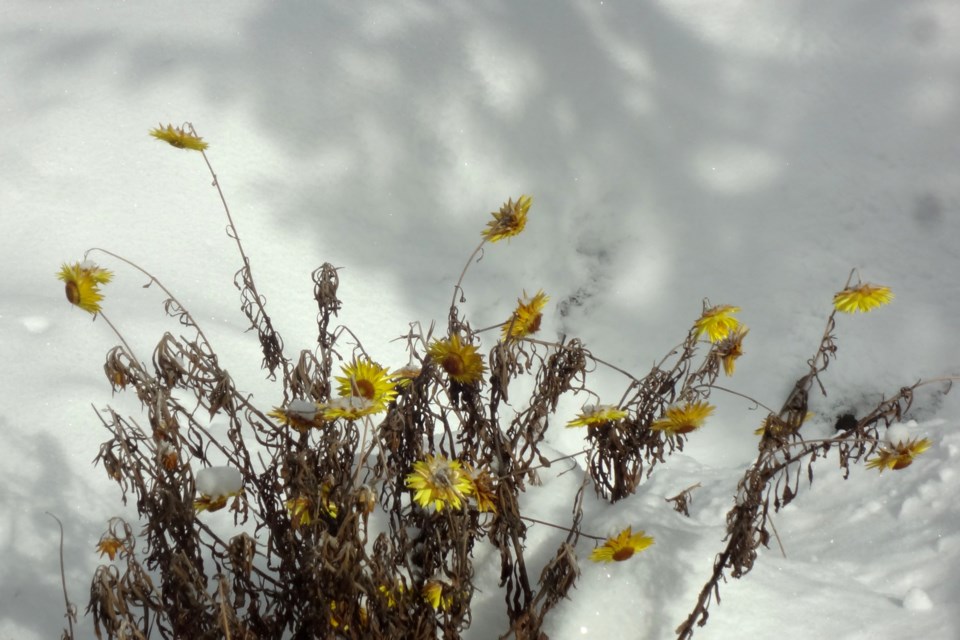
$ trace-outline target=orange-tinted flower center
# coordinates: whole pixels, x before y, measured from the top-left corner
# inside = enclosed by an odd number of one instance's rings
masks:
[[[78,305],[80,301],[80,294],[79,289],[76,283],[72,281],[67,281],[65,287],[65,293],[67,298],[70,303],[74,305]]]
[[[362,397],[368,400],[373,400],[375,393],[375,389],[373,384],[370,380],[362,379],[358,380],[354,379],[353,384],[358,394]]]
[[[632,547],[625,547],[615,551],[612,555],[613,561],[623,561],[628,559],[634,555],[635,551]]]
[[[697,427],[691,424],[681,424],[674,428],[673,431],[679,434],[685,434],[694,431]]]
[[[907,455],[900,455],[896,460],[892,468],[894,470],[900,470],[906,468],[912,464],[912,459]]]
[[[453,376],[462,375],[465,371],[465,363],[459,354],[453,353],[447,355],[442,362],[442,366],[447,373]]]

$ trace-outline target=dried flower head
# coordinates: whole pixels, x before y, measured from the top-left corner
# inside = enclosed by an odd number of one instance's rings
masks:
[[[932,443],[927,439],[914,438],[909,440],[886,444],[879,449],[876,457],[867,462],[867,468],[876,468],[882,473],[884,469],[900,470],[910,466],[915,458],[930,448]]]
[[[449,590],[444,582],[437,580],[430,580],[425,583],[422,590],[422,595],[425,601],[429,603],[434,610],[448,610],[452,604],[452,595],[444,592]]]
[[[396,382],[396,386],[400,388],[409,386],[413,380],[419,376],[422,370],[420,366],[412,360],[411,362],[392,373],[392,377]]]
[[[629,559],[637,552],[642,551],[654,544],[654,539],[646,535],[642,530],[635,534],[632,531],[632,527],[627,527],[616,536],[607,539],[604,544],[596,548],[591,552],[590,559],[595,562],[603,562],[608,563],[614,561],[620,562]]]
[[[670,434],[684,434],[700,428],[716,408],[705,402],[699,401],[695,402],[688,402],[680,406],[667,407],[663,417],[652,424],[651,429],[659,431],[664,431]]]
[[[293,399],[285,408],[275,407],[267,414],[282,424],[301,432],[314,428],[319,428],[322,424],[322,419],[318,419],[319,406],[314,402],[300,399]]]
[[[481,512],[497,513],[496,500],[497,502],[497,495],[495,483],[493,477],[488,470],[484,469],[478,471],[468,466],[466,469],[466,473],[472,484],[471,493],[474,497],[476,501],[478,510]]]
[[[718,305],[704,310],[701,316],[695,323],[698,337],[706,334],[711,342],[718,342],[728,336],[740,326],[739,321],[731,315],[738,312],[741,308],[731,305]]]
[[[437,511],[441,511],[445,506],[455,509],[461,509],[463,500],[473,492],[473,483],[458,461],[452,461],[442,456],[427,455],[426,460],[413,463],[413,470],[406,478],[406,486],[416,491],[413,499],[424,508],[432,504]]]
[[[477,352],[477,347],[471,344],[463,344],[456,333],[446,339],[435,341],[431,344],[428,350],[430,357],[442,367],[452,379],[462,384],[473,384],[480,381],[485,370],[483,359]]]
[[[623,418],[629,415],[627,411],[620,409],[613,405],[584,405],[578,417],[568,422],[566,428],[572,428],[585,426],[592,427],[597,427]]]
[[[339,418],[343,418],[350,421],[356,420],[364,416],[378,413],[384,410],[385,407],[377,404],[367,398],[356,396],[344,396],[331,401],[329,404],[322,406],[322,415],[325,420],[331,421]]]
[[[742,341],[749,331],[747,327],[740,325],[717,343],[715,352],[720,359],[723,365],[725,375],[732,376],[735,370],[735,362],[739,357],[743,355],[742,345]]]
[[[385,410],[388,404],[394,400],[397,394],[394,377],[387,369],[372,361],[360,359],[342,367],[342,375],[335,378],[339,384],[338,389],[341,397],[359,397],[369,401],[381,411]]]
[[[866,313],[877,307],[887,304],[893,300],[894,296],[891,290],[887,287],[868,284],[860,284],[854,287],[848,287],[835,294],[833,302],[835,308],[844,313]]]
[[[515,236],[522,232],[525,226],[528,212],[532,203],[532,197],[522,194],[515,204],[511,199],[501,207],[500,211],[492,213],[494,220],[490,221],[482,235],[487,241],[494,242]]]
[[[122,550],[126,550],[126,548],[122,541],[115,537],[111,536],[106,536],[101,538],[96,548],[100,553],[102,558],[105,554],[112,561],[114,560],[117,553]]]
[[[151,130],[150,135],[177,148],[204,151],[209,145],[198,136],[191,132],[186,131],[183,127],[174,127],[169,124],[164,128],[161,123],[157,128]]]
[[[510,319],[504,325],[502,331],[503,338],[522,338],[535,333],[539,331],[542,319],[542,312],[549,298],[542,290],[532,297],[527,295],[524,290],[523,298],[518,299],[518,305]]]
[[[98,286],[109,282],[113,276],[112,272],[101,268],[91,261],[76,262],[72,265],[63,264],[57,278],[65,282],[65,294],[70,303],[92,314],[101,312],[100,302],[103,298]]]

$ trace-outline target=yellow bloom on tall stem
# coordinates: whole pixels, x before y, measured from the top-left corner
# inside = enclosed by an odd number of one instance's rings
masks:
[[[866,313],[877,307],[887,304],[893,300],[894,296],[891,290],[887,287],[868,284],[859,284],[854,287],[848,287],[835,294],[833,302],[835,308],[839,311],[852,314],[857,312]]]
[[[161,123],[158,127],[150,131],[150,135],[177,148],[201,151],[207,149],[209,145],[198,136],[191,132],[186,131],[183,127],[174,127],[169,124],[164,128]]]
[[[350,396],[361,397],[384,409],[388,404],[394,400],[397,394],[394,376],[385,368],[374,362],[367,360],[355,360],[350,364],[342,367],[343,376],[334,377],[339,384],[338,390],[342,397]]]
[[[63,264],[57,278],[65,282],[65,294],[70,303],[92,314],[96,314],[101,311],[100,302],[103,298],[98,286],[109,282],[113,276],[112,272],[101,268],[91,261],[76,262],[71,265]]]
[[[739,321],[731,315],[738,312],[741,308],[730,305],[719,305],[704,310],[701,316],[695,323],[698,337],[706,334],[711,342],[719,342],[740,326]]]
[[[426,460],[413,463],[413,470],[405,479],[406,487],[415,490],[414,500],[423,507],[431,505],[439,512],[445,507],[460,510],[465,497],[473,493],[473,483],[458,461],[452,461],[443,456],[427,455]]]
[[[485,239],[491,242],[497,242],[503,239],[515,236],[522,232],[525,226],[528,212],[532,203],[532,198],[527,195],[522,195],[515,204],[511,199],[501,207],[500,211],[492,213],[494,220],[490,221],[482,234]]]
[[[632,531],[632,527],[627,527],[616,536],[607,539],[604,544],[594,549],[589,557],[591,561],[608,563],[614,561],[620,562],[629,559],[637,552],[642,551],[654,544],[654,538],[647,536],[642,530],[635,534]]]
[[[582,409],[578,417],[568,422],[566,426],[568,428],[583,427],[581,426],[595,427],[624,418],[628,415],[627,411],[620,409],[613,405],[585,405]]]
[[[867,462],[867,468],[876,468],[882,473],[885,469],[900,470],[910,466],[915,458],[930,448],[932,443],[926,438],[921,439],[916,438],[903,442],[891,443],[881,448],[874,459]]]
[[[477,352],[477,347],[470,344],[462,344],[458,335],[455,334],[446,339],[433,342],[429,347],[428,352],[432,359],[439,364],[453,380],[463,384],[472,384],[480,381],[485,370],[482,358]]]
[[[684,434],[700,428],[716,408],[705,402],[699,401],[695,402],[688,402],[681,406],[668,407],[663,417],[652,424],[651,429],[658,431],[664,431],[670,434]]]
[[[518,305],[512,316],[503,326],[502,335],[505,340],[507,337],[522,338],[535,333],[539,331],[542,319],[542,312],[549,298],[542,290],[530,298],[524,290],[524,297],[518,300]]]

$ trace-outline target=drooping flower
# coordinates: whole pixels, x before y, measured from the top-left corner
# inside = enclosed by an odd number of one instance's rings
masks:
[[[322,415],[325,420],[331,421],[339,418],[343,418],[350,421],[356,420],[364,416],[375,414],[383,411],[385,407],[376,404],[370,400],[363,397],[355,396],[343,396],[332,401],[328,404],[322,407]]]
[[[163,441],[158,444],[157,451],[157,458],[161,466],[168,471],[173,471],[177,468],[179,460],[178,450],[169,442]]]
[[[523,298],[518,299],[518,305],[510,319],[504,325],[502,331],[503,340],[509,337],[516,338],[522,338],[535,333],[539,330],[542,319],[542,312],[549,298],[541,289],[537,294],[531,297],[524,292]]]
[[[117,538],[112,536],[106,536],[101,539],[96,548],[100,553],[101,557],[107,555],[111,561],[113,561],[117,553],[122,550],[127,550],[123,542]]]
[[[312,499],[307,496],[299,496],[285,502],[292,524],[296,528],[312,523],[317,510],[333,518],[337,517],[339,507],[330,499],[331,487],[329,483],[323,483],[320,488],[320,494],[318,499]]]
[[[197,492],[201,494],[194,502],[194,509],[199,512],[206,511],[215,512],[226,506],[227,499],[239,495],[243,487],[243,478],[239,470],[225,466],[203,468],[195,474],[195,484]]]
[[[471,344],[463,344],[456,333],[446,339],[434,341],[429,347],[428,352],[432,359],[444,369],[452,379],[462,384],[472,384],[480,381],[485,370],[485,366],[482,357],[477,352],[477,347]]]
[[[567,423],[566,428],[572,428],[586,426],[591,427],[595,427],[624,418],[628,415],[627,411],[620,409],[613,405],[585,405],[577,417]]]
[[[473,483],[458,461],[452,461],[443,456],[427,455],[425,460],[414,463],[412,472],[408,474],[405,481],[408,488],[415,490],[414,501],[423,507],[431,505],[439,512],[446,506],[458,510],[462,508],[463,500],[473,492]]]
[[[684,434],[700,428],[716,408],[705,402],[698,401],[696,402],[688,402],[680,406],[673,406],[666,409],[663,417],[652,424],[651,429],[658,431],[664,431],[670,434]]]
[[[435,610],[446,610],[450,608],[453,599],[451,594],[443,593],[449,589],[445,589],[446,584],[438,580],[430,580],[425,583],[421,593],[423,597],[431,606]]]
[[[866,313],[877,307],[887,304],[893,300],[894,296],[891,290],[887,287],[868,284],[859,284],[854,287],[848,287],[835,294],[833,302],[835,308],[839,311],[852,314],[857,312]]]
[[[723,366],[725,375],[732,376],[735,370],[735,362],[739,357],[743,355],[742,345],[742,341],[749,331],[747,327],[740,325],[717,343],[716,350],[717,356],[721,359]]]
[[[719,305],[704,310],[701,316],[695,323],[698,337],[706,334],[711,342],[718,342],[726,337],[740,326],[739,321],[731,315],[738,312],[741,308],[731,305]]]
[[[301,399],[292,399],[285,408],[275,407],[267,415],[275,419],[282,424],[289,426],[298,431],[303,432],[313,428],[320,428],[322,421],[318,417],[319,407],[315,402]]]
[[[467,466],[466,473],[472,484],[471,493],[474,497],[476,501],[479,512],[486,512],[497,513],[496,500],[497,502],[496,487],[493,478],[488,470],[484,469],[478,471]]]
[[[112,272],[101,268],[90,260],[69,265],[64,263],[57,277],[65,283],[65,294],[70,303],[92,314],[101,312],[100,302],[103,298],[98,286],[109,282],[113,276]]]
[[[910,466],[915,458],[930,448],[932,444],[928,439],[913,438],[909,440],[886,444],[879,449],[876,457],[871,460],[867,461],[867,468],[876,468],[882,473],[885,469],[900,470]]]
[[[799,424],[793,425],[787,420],[781,418],[775,414],[770,414],[764,419],[759,428],[753,432],[757,435],[766,435],[775,438],[782,438],[796,432],[804,423],[815,415],[813,412],[807,411],[799,421]],[[795,420],[796,416],[790,419]]]
[[[339,384],[338,391],[342,397],[354,396],[366,399],[381,410],[385,410],[388,404],[394,400],[397,394],[394,377],[387,369],[372,361],[363,359],[354,361],[350,364],[342,366],[342,375],[335,378]]]
[[[532,196],[522,195],[515,204],[511,199],[501,207],[500,211],[492,213],[494,220],[490,221],[482,234],[485,239],[491,242],[497,242],[503,239],[515,236],[522,232],[525,226],[528,212],[532,203]]]
[[[596,548],[591,552],[590,559],[595,562],[601,562],[608,563],[614,561],[620,562],[629,559],[636,553],[644,550],[654,544],[654,538],[647,536],[642,530],[635,534],[632,531],[632,527],[628,527],[615,536],[607,539],[604,544]]]
[[[409,386],[415,378],[419,376],[422,370],[420,366],[415,361],[411,360],[408,364],[395,371],[391,374],[396,383],[396,387],[403,388]]]
[[[161,123],[157,128],[151,130],[150,135],[177,148],[201,151],[207,149],[209,145],[198,136],[193,133],[187,131],[181,127],[173,127],[170,123],[164,128]]]

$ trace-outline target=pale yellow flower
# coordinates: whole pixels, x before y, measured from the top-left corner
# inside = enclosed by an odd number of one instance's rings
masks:
[[[681,406],[674,406],[667,408],[662,418],[651,425],[651,429],[658,431],[664,431],[670,434],[684,434],[700,428],[716,408],[705,402],[698,401],[696,402],[688,402]]]
[[[849,287],[835,294],[833,303],[837,310],[846,313],[866,313],[877,307],[887,304],[893,300],[894,296],[891,290],[887,287],[868,284],[860,284],[855,287]]]
[[[161,123],[159,127],[150,131],[150,135],[177,148],[188,149],[200,151],[207,149],[209,145],[198,136],[192,133],[186,131],[181,127],[174,127],[169,124],[164,128]]]
[[[98,286],[109,282],[113,276],[112,272],[99,267],[91,261],[76,262],[71,265],[63,264],[57,278],[65,282],[65,294],[70,303],[92,314],[101,312],[100,302],[103,298]]]
[[[738,312],[741,308],[730,305],[718,305],[705,310],[695,324],[698,338],[705,333],[711,342],[717,342],[725,338],[740,326],[739,321],[731,315]]]
[[[494,219],[488,223],[487,228],[482,234],[485,239],[491,242],[496,242],[503,239],[515,236],[522,232],[525,226],[528,212],[532,203],[532,197],[523,194],[516,203],[510,200],[502,206],[499,212],[492,212]]]
[[[920,439],[916,438],[907,441],[888,444],[879,449],[875,458],[867,462],[867,468],[876,468],[882,473],[885,469],[900,470],[910,466],[915,458],[930,448],[932,444],[927,438]]]
[[[424,508],[431,505],[439,512],[445,507],[460,510],[466,496],[471,495],[473,491],[473,483],[458,461],[452,461],[443,456],[427,455],[425,460],[414,463],[412,472],[408,474],[405,481],[408,488],[415,490],[414,501]]]
[[[585,426],[594,427],[618,420],[622,419],[628,415],[627,411],[620,409],[613,405],[585,405],[577,417],[567,423],[566,428],[572,428]]]
[[[604,544],[596,548],[591,552],[590,559],[595,562],[601,562],[608,563],[614,561],[620,562],[629,559],[636,553],[644,550],[654,544],[654,538],[647,536],[642,530],[635,534],[632,531],[632,527],[627,527],[616,536],[607,539]]]
[[[502,331],[502,337],[522,338],[535,333],[539,331],[542,319],[542,312],[549,298],[542,290],[532,297],[527,295],[524,290],[524,297],[518,300],[518,305],[510,319],[504,325]]]

